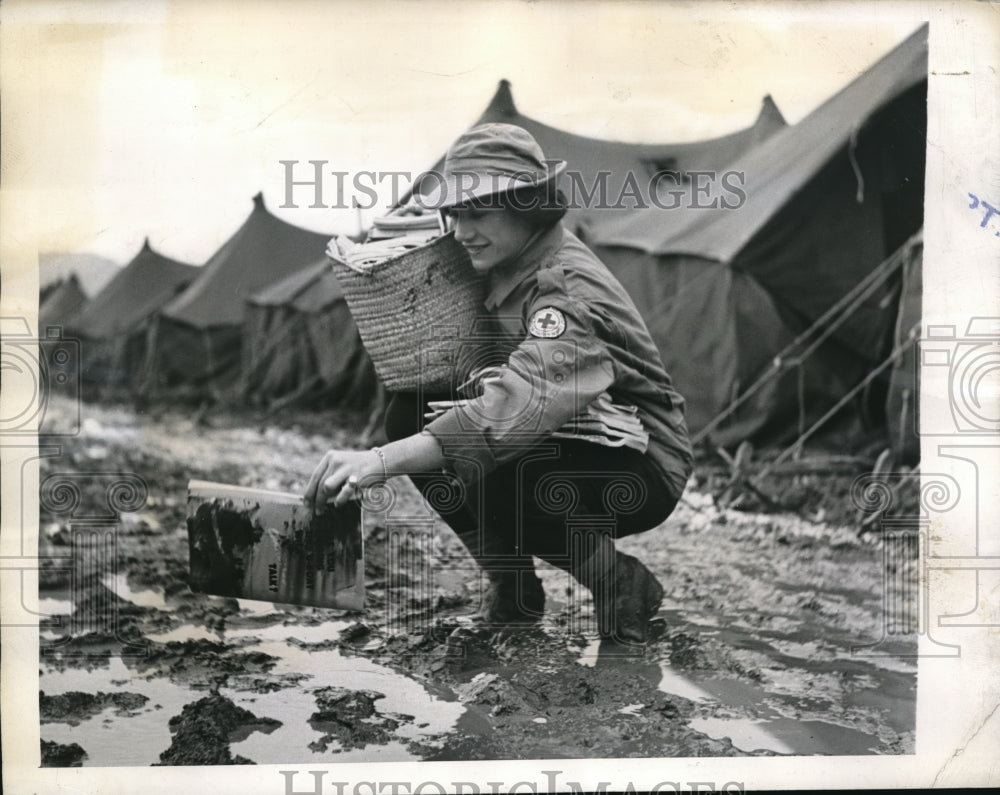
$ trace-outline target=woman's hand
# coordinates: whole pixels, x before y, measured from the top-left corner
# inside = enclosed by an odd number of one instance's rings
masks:
[[[309,510],[317,515],[323,512],[330,501],[339,508],[352,499],[360,498],[362,488],[382,483],[386,478],[405,474],[431,471],[443,467],[444,459],[441,448],[435,437],[428,433],[424,432],[389,443],[381,448],[381,455],[373,449],[368,451],[344,450],[328,450],[312,473],[304,495],[304,501]]]
[[[305,491],[304,502],[311,513],[318,515],[324,512],[328,503],[332,502],[334,506],[341,507],[352,499],[360,499],[362,487],[381,483],[385,477],[381,457],[375,451],[329,450],[322,458],[314,470]]]

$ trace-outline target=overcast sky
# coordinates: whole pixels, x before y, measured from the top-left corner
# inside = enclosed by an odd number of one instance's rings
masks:
[[[799,120],[912,32],[920,22],[892,5],[866,4],[863,19],[843,7],[758,6],[736,14],[723,4],[512,2],[429,3],[225,2],[31,3],[4,1],[2,26],[3,188],[18,201],[34,202],[38,250],[90,251],[125,263],[148,236],[158,250],[184,261],[203,263],[245,218],[259,189],[273,212],[296,224],[323,231],[354,231],[356,212],[310,209],[282,210],[284,170],[279,160],[328,160],[330,170],[421,171],[479,115],[504,77],[511,79],[515,101],[523,113],[571,132],[610,139],[656,142],[695,140],[727,133],[753,123],[764,95],[770,93],[789,122]]]

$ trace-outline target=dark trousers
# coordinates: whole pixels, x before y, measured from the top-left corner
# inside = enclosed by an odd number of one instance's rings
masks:
[[[630,448],[610,447],[576,439],[549,439],[489,473],[477,484],[462,484],[440,473],[411,475],[411,480],[488,573],[533,569],[532,556],[536,556],[583,579],[581,566],[612,539],[645,531],[662,523],[675,508],[679,496],[671,493],[652,461],[644,454]],[[424,424],[425,400],[446,399],[450,396],[426,396],[420,402],[413,393],[396,393],[388,405],[385,430],[390,441],[420,432]]]

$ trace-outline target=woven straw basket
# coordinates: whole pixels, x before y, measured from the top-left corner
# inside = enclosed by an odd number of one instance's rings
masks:
[[[455,367],[461,347],[468,344],[477,314],[482,313],[485,284],[472,268],[467,254],[450,232],[424,246],[387,260],[362,273],[331,257],[332,265],[364,344],[385,387],[391,391],[446,390],[456,385]]]

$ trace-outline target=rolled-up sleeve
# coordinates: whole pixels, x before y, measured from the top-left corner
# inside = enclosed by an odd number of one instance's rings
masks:
[[[569,420],[580,413],[615,381],[614,361],[605,344],[596,336],[587,309],[564,295],[542,294],[527,313],[555,308],[565,321],[565,330],[555,339],[528,335],[512,352],[501,375],[484,383],[482,395],[463,406],[453,408],[424,427],[440,442],[447,465],[464,481],[472,482],[541,442]]]

